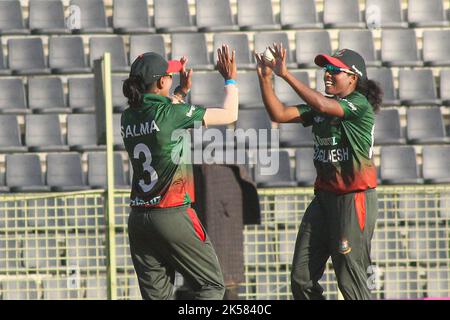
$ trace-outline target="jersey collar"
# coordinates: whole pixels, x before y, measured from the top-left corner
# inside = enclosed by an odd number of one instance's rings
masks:
[[[143,95],[143,103],[146,105],[156,102],[168,103],[172,103],[171,102],[170,98],[156,94],[151,93],[147,93]]]

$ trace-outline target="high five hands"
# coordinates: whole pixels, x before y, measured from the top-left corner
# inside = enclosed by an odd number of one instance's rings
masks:
[[[269,77],[272,75],[272,71],[278,76],[283,78],[287,75],[288,71],[286,64],[286,54],[287,52],[285,47],[284,49],[282,43],[278,44],[274,43],[272,47],[268,47],[274,58],[270,61],[264,58],[264,54],[259,54],[255,52],[255,56],[257,63],[257,72],[259,76],[264,77]]]

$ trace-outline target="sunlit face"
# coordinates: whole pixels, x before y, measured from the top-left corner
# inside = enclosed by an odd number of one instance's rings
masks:
[[[326,66],[324,75],[325,91],[328,95],[334,95],[342,97],[347,95],[353,91],[356,83],[356,76],[349,71],[343,71],[339,70],[340,68]]]

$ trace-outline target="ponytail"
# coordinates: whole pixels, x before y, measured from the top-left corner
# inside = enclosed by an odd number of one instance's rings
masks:
[[[365,80],[359,80],[357,84],[356,91],[357,91],[364,95],[372,106],[374,112],[377,113],[379,110],[382,102],[383,92],[378,83],[372,80],[367,79]]]
[[[132,108],[137,108],[141,106],[143,94],[145,93],[146,89],[145,83],[141,77],[137,76],[131,76],[124,81],[122,90],[125,97],[127,97],[129,106]]]

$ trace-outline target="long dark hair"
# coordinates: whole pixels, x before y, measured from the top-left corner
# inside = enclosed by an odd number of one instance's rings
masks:
[[[357,91],[364,95],[372,106],[375,113],[377,113],[379,110],[382,102],[383,92],[379,84],[376,82],[372,80],[367,79],[363,80],[359,79],[357,83],[356,90]]]
[[[122,90],[125,97],[127,97],[129,106],[132,108],[137,108],[141,106],[142,102],[143,95],[146,91],[146,87],[145,83],[142,78],[143,77],[137,76],[131,76],[124,81]]]

